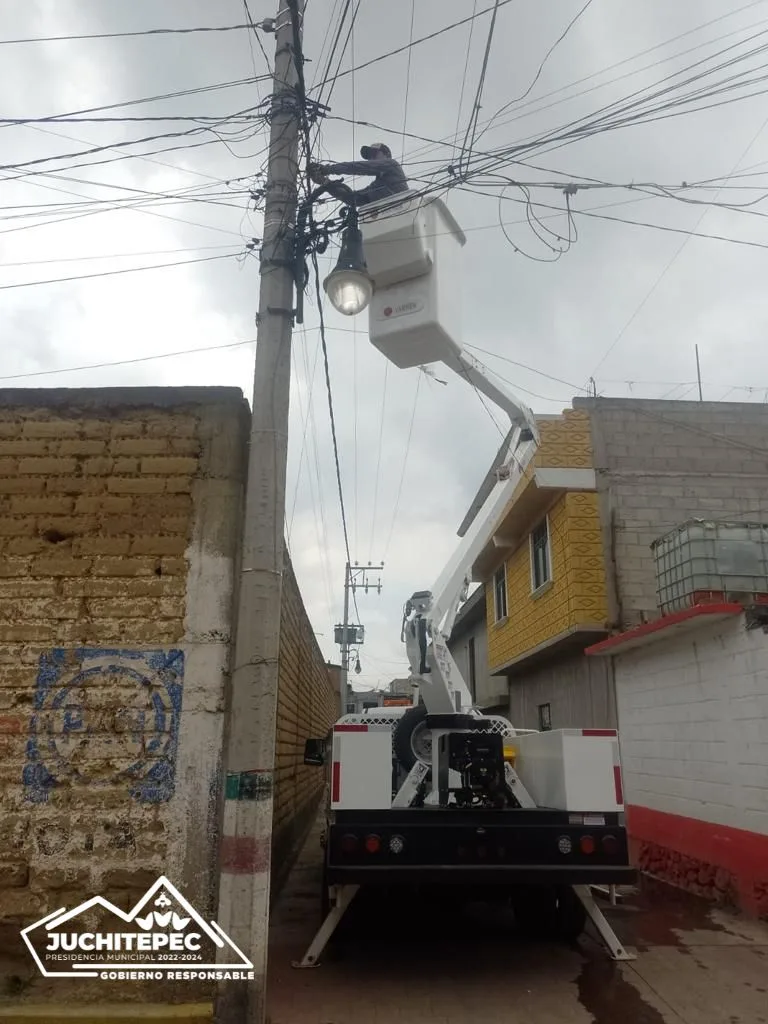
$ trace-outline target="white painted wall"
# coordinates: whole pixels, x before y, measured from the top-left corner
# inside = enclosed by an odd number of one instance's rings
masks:
[[[692,631],[649,642],[647,646],[615,656],[615,681],[626,803],[768,835],[768,637],[760,628],[746,631],[743,614],[713,623],[703,622]]]

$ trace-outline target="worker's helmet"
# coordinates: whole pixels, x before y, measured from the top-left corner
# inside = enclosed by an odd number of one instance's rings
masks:
[[[383,143],[376,143],[369,146],[365,146],[361,147],[361,155],[363,159],[371,159],[376,152],[382,152],[388,159],[392,156],[391,151],[387,145]]]

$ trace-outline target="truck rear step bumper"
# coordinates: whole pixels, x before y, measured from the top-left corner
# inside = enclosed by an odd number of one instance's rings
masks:
[[[572,866],[512,865],[501,867],[494,865],[476,865],[461,867],[431,863],[417,866],[409,865],[347,866],[328,865],[327,880],[330,885],[352,884],[367,885],[395,885],[399,884],[491,886],[536,885],[588,885],[599,884],[632,885],[638,874],[632,866]]]
[[[565,884],[569,885],[612,884],[632,884],[637,874],[629,863],[627,836],[622,815],[616,813],[577,815],[545,809],[532,809],[489,812],[433,809],[394,809],[390,812],[337,812],[328,829],[326,845],[327,876],[329,884],[366,884],[412,882],[439,884]]]

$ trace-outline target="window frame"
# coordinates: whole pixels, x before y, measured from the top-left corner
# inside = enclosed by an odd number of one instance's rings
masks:
[[[540,732],[547,731],[552,731],[551,705],[550,701],[537,706],[538,719]]]
[[[506,567],[506,563],[504,563],[496,569],[493,575],[494,620],[495,625],[506,621],[508,617],[508,593]],[[498,590],[497,579],[500,573],[503,575],[503,614],[499,614]]]
[[[551,584],[553,580],[552,551],[550,523],[548,513],[529,534],[530,577],[531,593],[535,594]],[[536,578],[536,563],[534,541],[534,536],[543,526],[546,532],[546,545],[547,579],[537,583]]]
[[[468,669],[468,680],[470,692],[473,699],[476,699],[476,648],[475,637],[471,636],[468,641],[467,649]]]

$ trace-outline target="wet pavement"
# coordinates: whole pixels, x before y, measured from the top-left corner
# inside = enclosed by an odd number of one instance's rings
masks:
[[[361,893],[349,912],[338,937],[317,968],[295,971],[290,962],[301,957],[317,926],[319,917],[320,855],[318,827],[305,846],[275,910],[271,936],[269,1002],[270,1024],[468,1024],[476,1019],[488,1024],[763,1024],[768,1024],[768,925],[741,918],[658,883],[643,885],[642,892],[605,911],[625,947],[637,953],[636,961],[618,964],[610,960],[590,930],[573,947],[533,941],[517,932],[511,916],[482,907],[467,907],[460,915],[444,907],[388,901]]]

